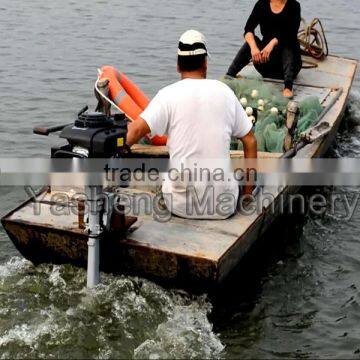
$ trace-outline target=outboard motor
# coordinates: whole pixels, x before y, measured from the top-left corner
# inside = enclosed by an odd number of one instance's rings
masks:
[[[51,158],[106,158],[117,157],[125,153],[128,149],[126,143],[127,125],[128,121],[124,114],[116,114],[111,117],[99,112],[84,111],[79,113],[78,118],[74,123],[63,127],[59,136],[69,143],[61,147],[51,148]]]
[[[79,112],[77,120],[71,124],[56,126],[48,128],[44,127],[38,127],[34,128],[34,133],[47,136],[51,133],[60,132],[60,137],[66,140],[68,143],[60,147],[55,147],[51,149],[51,158],[105,158],[122,157],[131,152],[126,144],[127,128],[128,120],[124,114],[106,115],[100,112],[89,112],[87,106]],[[114,212],[115,194],[111,193],[106,193],[101,185],[89,185],[84,188],[87,199],[89,209],[86,221],[84,219],[84,214],[79,215],[79,225],[83,222],[89,238],[88,243],[88,259],[87,286],[91,288],[97,285],[100,280],[100,273],[99,269],[100,261],[100,240],[104,232],[116,230],[126,231],[137,219],[126,217],[123,211],[123,206],[117,206],[117,212]],[[110,204],[105,212],[103,196],[106,195]]]

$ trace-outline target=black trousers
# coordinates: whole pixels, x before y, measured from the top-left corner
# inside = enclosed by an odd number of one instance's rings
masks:
[[[259,73],[264,77],[284,80],[285,87],[291,89],[293,88],[293,83],[302,67],[301,55],[294,48],[286,46],[276,46],[271,54],[268,62],[261,64],[254,64],[254,66]],[[229,76],[234,77],[249,63],[252,58],[250,46],[246,42],[241,48],[229,68],[227,74]],[[262,41],[257,37],[255,37],[256,42],[261,52],[267,44]]]

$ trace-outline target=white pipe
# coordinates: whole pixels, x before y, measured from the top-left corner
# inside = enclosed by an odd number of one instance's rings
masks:
[[[102,191],[102,186],[89,186],[85,188],[86,193],[88,202],[88,224],[87,228],[89,233],[88,246],[87,278],[87,287],[91,289],[97,286],[100,282],[100,237],[102,229],[101,228],[100,218],[101,210],[101,205],[99,197]]]
[[[88,244],[88,253],[87,276],[87,288],[91,289],[92,288],[96,287],[100,282],[100,269],[99,271],[100,263],[100,249],[99,238],[93,238],[89,237]]]

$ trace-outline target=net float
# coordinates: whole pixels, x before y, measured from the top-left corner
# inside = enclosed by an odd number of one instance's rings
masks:
[[[259,96],[259,94],[258,90],[254,89],[251,94],[251,96],[254,100],[255,99]]]
[[[263,99],[259,99],[258,101],[258,105],[260,108],[260,106],[264,107],[265,105],[265,101]]]
[[[248,103],[247,98],[243,97],[240,99],[240,102],[243,107],[247,106]]]
[[[246,110],[245,109],[247,115],[249,116],[253,115],[253,108],[251,107],[247,107]]]
[[[271,114],[274,115],[278,115],[279,113],[279,112],[278,108],[274,107],[272,107],[270,111]]]

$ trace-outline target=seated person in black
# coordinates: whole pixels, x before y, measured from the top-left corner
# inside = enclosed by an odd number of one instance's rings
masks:
[[[246,42],[240,50],[229,68],[227,75],[232,77],[236,77],[237,73],[243,69],[252,59],[255,67],[260,74],[264,77],[284,80],[284,88],[283,95],[289,98],[293,97],[293,83],[301,69],[302,65],[300,46],[297,36],[299,30],[301,19],[301,8],[299,2],[295,0],[259,0],[256,4],[249,18],[245,27],[245,38]],[[255,34],[255,29],[259,24],[263,38],[261,41]]]

